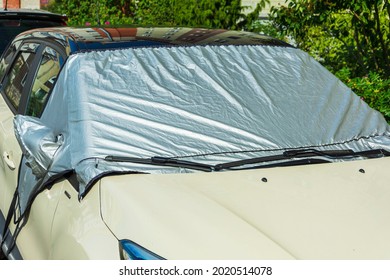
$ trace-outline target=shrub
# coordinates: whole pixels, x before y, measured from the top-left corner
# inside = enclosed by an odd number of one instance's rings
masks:
[[[343,68],[337,72],[336,71],[336,76],[339,78],[348,86],[358,95],[371,107],[377,110],[382,113],[388,122],[390,123],[390,79],[381,77],[381,75],[375,72],[370,72],[367,76],[361,77],[357,77],[351,78],[351,70],[347,68]]]

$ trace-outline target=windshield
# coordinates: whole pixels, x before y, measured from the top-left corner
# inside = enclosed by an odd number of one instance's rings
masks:
[[[77,53],[69,56],[58,78],[50,99],[40,119],[43,124],[66,137],[64,146],[56,155],[56,160],[52,167],[53,174],[66,166],[67,170],[75,170],[79,178],[85,185],[80,184],[80,192],[83,193],[92,179],[109,172],[175,173],[190,172],[194,169],[209,170],[218,164],[280,154],[285,151],[307,149],[343,151],[350,150],[357,152],[373,149],[387,149],[390,145],[390,128],[381,115],[370,108],[335,77],[309,56],[301,51],[291,48],[263,46],[213,46],[135,48]],[[313,151],[308,151],[309,157],[313,157]],[[106,156],[114,156],[109,160],[104,160]],[[236,168],[223,166],[223,170]],[[114,157],[129,157],[123,160]],[[300,159],[308,156],[300,154]],[[171,168],[177,166],[186,168]]]

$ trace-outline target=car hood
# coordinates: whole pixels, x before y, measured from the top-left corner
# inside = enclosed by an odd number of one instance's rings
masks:
[[[145,174],[110,176],[104,178],[100,181],[102,218],[118,239],[129,239],[167,259],[366,259],[390,259],[390,176],[388,171],[390,164],[390,158],[377,159],[288,167],[209,173],[175,174],[155,175]]]

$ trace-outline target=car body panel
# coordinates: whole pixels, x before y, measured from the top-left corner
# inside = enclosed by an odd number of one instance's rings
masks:
[[[37,196],[29,214],[29,221],[21,231],[17,239],[17,244],[20,252],[24,259],[49,259],[52,251],[51,235],[53,220],[59,199],[60,190],[63,188],[59,185],[47,190],[45,190]],[[15,225],[12,223],[10,227],[12,233],[15,229]]]
[[[0,198],[1,202],[0,209],[3,213],[7,213],[7,211],[12,199],[14,191],[18,181],[18,171],[22,152],[14,133],[14,128],[13,121],[14,115],[7,105],[3,98],[0,98],[0,146],[0,185],[2,186],[0,189]],[[10,165],[15,166],[14,170]]]
[[[77,192],[68,180],[62,180],[55,184],[49,189],[43,191],[36,197],[31,209],[29,219],[17,238],[17,246],[23,259],[41,260],[60,259],[78,260],[87,259],[119,259],[118,241],[105,224],[101,218],[100,211],[99,187],[91,190],[90,195],[83,200],[79,201]],[[11,232],[15,233],[15,224],[11,223],[10,228]]]
[[[119,259],[118,241],[105,224],[101,218],[100,209],[100,199],[99,188],[93,188],[87,197],[80,201],[77,192],[69,182],[65,180],[61,189],[60,200],[57,208],[51,236],[51,252],[48,259]]]
[[[287,47],[293,47],[282,41],[268,36],[252,33],[229,30],[213,30],[201,28],[182,28],[162,27],[158,28],[138,27],[125,28],[117,27],[105,28],[101,27],[87,28],[82,28],[62,27],[52,27],[32,30],[20,34],[16,39],[23,40],[33,37],[40,38],[51,41],[56,41],[61,43],[67,51],[68,55],[81,51],[95,51],[101,49],[109,49],[132,48],[145,47],[168,46],[183,46],[206,45],[267,45]]]
[[[345,162],[228,172],[166,175],[126,175],[105,177],[101,181],[103,219],[119,239],[128,238],[165,258],[188,259],[286,259],[292,258],[301,259],[390,259],[390,203],[389,174],[387,170],[390,162],[389,158]]]

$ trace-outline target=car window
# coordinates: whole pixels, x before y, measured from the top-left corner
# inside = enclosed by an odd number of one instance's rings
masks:
[[[22,94],[23,89],[26,83],[28,74],[34,60],[36,53],[39,44],[33,43],[27,43],[22,46],[21,50],[17,56],[6,78],[3,82],[3,88],[4,92],[14,109],[18,110]]]
[[[0,61],[0,79],[2,79],[3,76],[7,68],[12,61],[12,59],[15,54],[17,50],[20,45],[20,41],[16,41],[15,43],[10,46],[6,52],[5,52]],[[0,81],[1,83],[1,80]]]
[[[41,60],[35,77],[33,81],[33,85],[28,100],[26,114],[31,116],[40,117],[46,103],[47,99],[56,79],[61,67],[63,61],[60,54],[57,51],[50,47],[46,47],[43,52]]]

